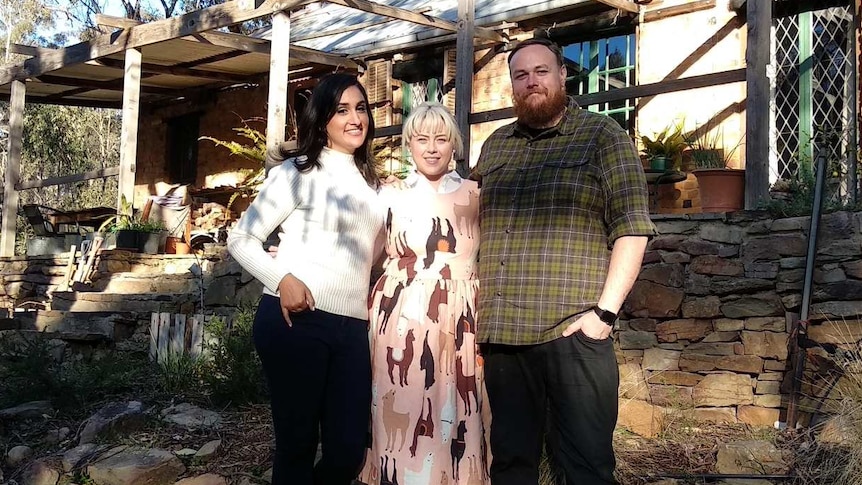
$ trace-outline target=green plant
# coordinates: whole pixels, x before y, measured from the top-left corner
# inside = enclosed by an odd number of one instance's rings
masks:
[[[121,195],[119,207],[116,215],[114,215],[108,218],[101,224],[97,230],[97,232],[107,232],[105,231],[115,232],[119,230],[126,230],[130,229],[134,221],[134,212],[131,201],[127,200],[125,195]]]
[[[260,168],[239,170],[244,178],[237,184],[238,191],[234,193],[228,201],[227,208],[231,207],[235,200],[242,195],[252,195],[257,193],[265,178],[265,164],[267,147],[265,134],[251,127],[243,120],[243,126],[232,129],[240,136],[247,139],[251,142],[245,144],[235,141],[227,141],[208,136],[203,136],[198,139],[211,141],[217,146],[225,148],[232,154],[260,164]]]
[[[663,130],[652,137],[641,135],[641,141],[643,145],[643,152],[647,157],[651,159],[655,157],[666,157],[671,162],[674,167],[678,167],[681,160],[681,156],[687,145],[683,132],[681,123],[669,125]]]
[[[255,312],[253,308],[244,307],[238,310],[230,327],[225,325],[225,320],[216,317],[205,327],[208,337],[205,345],[206,363],[203,373],[203,380],[212,399],[218,403],[242,404],[252,402],[262,402],[265,397],[265,388],[261,363],[255,351],[252,339],[252,329]]]
[[[204,362],[200,360],[196,360],[192,358],[187,354],[180,354],[169,352],[167,355],[160,359],[158,365],[159,385],[162,391],[170,395],[185,394],[195,391],[200,388],[200,377]]]
[[[696,129],[683,135],[689,148],[688,153],[695,168],[706,169],[727,168],[733,155],[742,143],[742,138],[733,146],[729,148],[725,143],[723,128],[711,118],[707,123],[696,127]]]

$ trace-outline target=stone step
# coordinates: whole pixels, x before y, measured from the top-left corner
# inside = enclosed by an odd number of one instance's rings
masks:
[[[118,324],[132,329],[135,324],[135,316],[130,314],[115,313],[73,312],[50,310],[39,310],[37,311],[24,311],[14,312],[10,322],[4,322],[3,331],[12,331],[26,333],[39,333],[49,338],[56,338],[72,341],[112,341],[116,335]]]
[[[106,313],[135,314],[160,312],[183,313],[191,305],[199,298],[198,292],[169,293],[153,292],[130,293],[86,292],[70,292],[54,292],[51,304],[52,310],[81,313]]]
[[[151,274],[129,273],[115,273],[108,275],[103,275],[88,285],[96,292],[127,295],[134,294],[150,294],[154,293],[165,294],[199,293],[200,279],[189,272],[181,274]]]

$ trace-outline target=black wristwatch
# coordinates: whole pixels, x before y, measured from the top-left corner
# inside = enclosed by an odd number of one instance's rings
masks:
[[[599,316],[600,320],[608,325],[613,326],[618,318],[617,314],[607,310],[605,310],[596,305],[591,309]]]

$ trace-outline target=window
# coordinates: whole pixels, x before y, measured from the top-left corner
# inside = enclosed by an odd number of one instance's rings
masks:
[[[567,44],[562,44],[568,76],[566,83],[567,93],[574,95],[592,94],[635,85],[635,34],[629,33],[600,39]],[[591,105],[587,109],[613,117],[624,128],[631,132],[634,131],[634,115],[635,103],[633,99],[628,99]]]
[[[167,171],[170,183],[193,184],[196,180],[200,113],[192,113],[167,120]]]
[[[441,52],[433,56],[417,58],[413,60],[394,63],[392,77],[400,83],[401,93],[401,110],[402,120],[406,120],[413,108],[427,101],[438,102],[442,103],[444,99],[444,59]]]

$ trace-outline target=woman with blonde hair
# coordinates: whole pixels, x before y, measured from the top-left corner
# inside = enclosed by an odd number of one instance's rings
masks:
[[[370,297],[369,331],[372,365],[372,441],[360,479],[368,484],[407,483],[412,485],[487,484],[487,461],[482,406],[482,370],[475,346],[477,279],[475,274],[478,250],[478,187],[475,182],[462,179],[453,169],[454,156],[464,148],[453,116],[441,104],[427,103],[416,108],[403,125],[403,140],[416,168],[401,184],[384,187],[379,194],[386,212],[385,228],[387,258],[384,273],[377,281]]]

